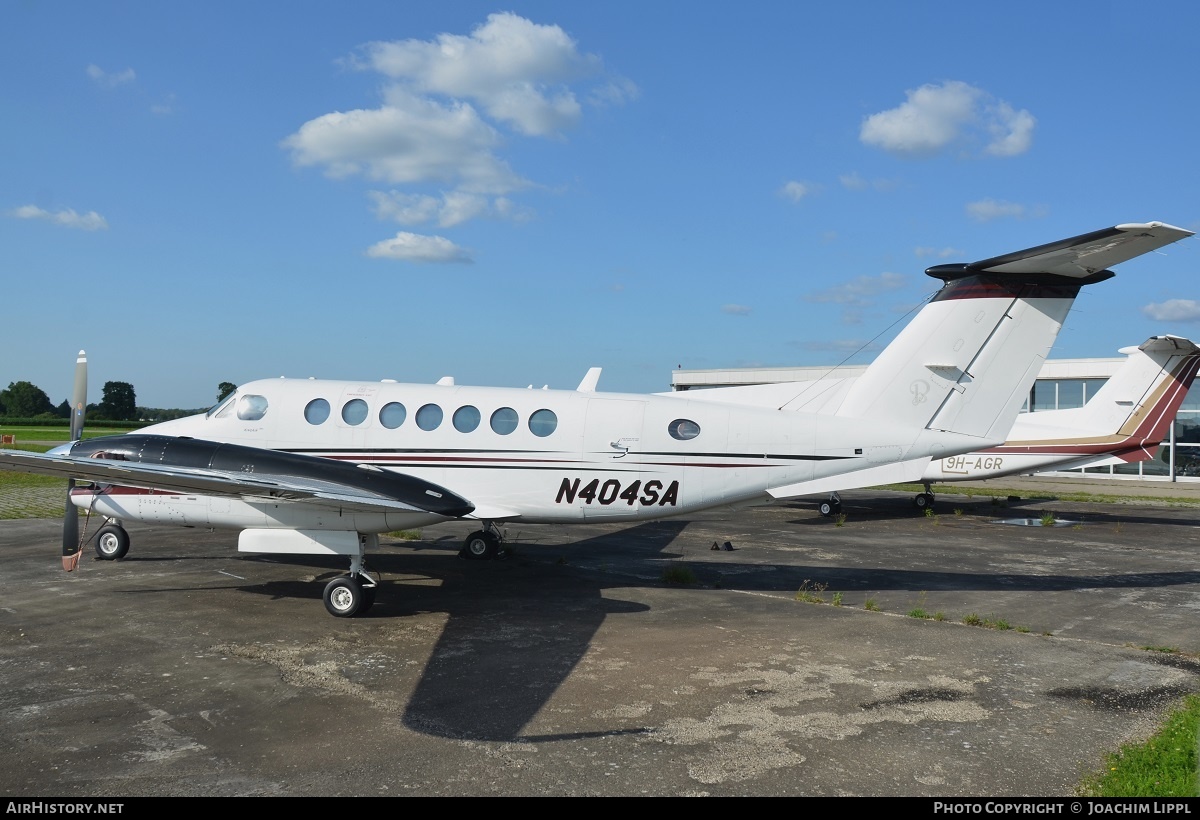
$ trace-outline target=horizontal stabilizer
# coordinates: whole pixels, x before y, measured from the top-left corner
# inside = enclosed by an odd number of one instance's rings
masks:
[[[938,265],[927,269],[927,274],[947,281],[979,273],[1047,274],[1082,279],[1102,273],[1108,268],[1192,235],[1191,231],[1159,222],[1128,223],[1043,245],[967,264]]]

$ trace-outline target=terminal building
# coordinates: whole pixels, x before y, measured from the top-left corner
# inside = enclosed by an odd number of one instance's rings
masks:
[[[1078,469],[1047,474],[1060,476],[1081,475],[1109,477],[1113,479],[1191,481],[1200,481],[1200,389],[1188,392],[1171,428],[1170,437],[1159,450],[1155,458],[1137,463]],[[1021,412],[1031,412],[1080,407],[1099,389],[1124,361],[1124,357],[1109,358],[1049,359],[1045,362]],[[672,390],[679,391],[731,386],[814,380],[831,374],[832,366],[693,370],[677,369],[672,372]],[[842,377],[858,376],[866,369],[866,365],[836,367],[836,375]]]

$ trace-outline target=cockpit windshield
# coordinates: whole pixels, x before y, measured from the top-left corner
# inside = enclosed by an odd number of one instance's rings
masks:
[[[236,398],[237,393],[234,391],[210,408],[206,413],[206,418],[211,418],[218,415],[229,406]]]

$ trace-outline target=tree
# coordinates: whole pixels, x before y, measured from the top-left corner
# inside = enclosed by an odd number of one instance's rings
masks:
[[[217,403],[218,403],[235,391],[237,387],[234,383],[228,382],[221,382],[218,387]]]
[[[54,413],[54,408],[49,398],[44,391],[27,381],[12,382],[7,389],[0,392],[0,403],[4,408],[5,414],[11,417],[28,418],[45,413]]]
[[[131,384],[123,382],[110,382],[105,383],[103,387],[103,397],[97,408],[97,415],[102,418],[110,420],[137,420],[137,413],[135,391]]]

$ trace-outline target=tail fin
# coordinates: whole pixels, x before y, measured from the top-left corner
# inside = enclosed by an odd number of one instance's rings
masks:
[[[1010,451],[1019,449],[1112,457],[1107,463],[1134,462],[1151,458],[1168,435],[1170,427],[1200,368],[1200,347],[1187,339],[1168,335],[1152,337],[1139,346],[1121,349],[1129,358],[1083,407],[1028,414],[1020,417],[1003,449]]]
[[[975,263],[933,266],[925,272],[946,284],[849,389],[835,414],[971,436],[997,443],[1005,439],[1081,287],[1115,276],[1105,267],[1131,259],[1188,236],[1193,232],[1157,222],[1121,225]]]

